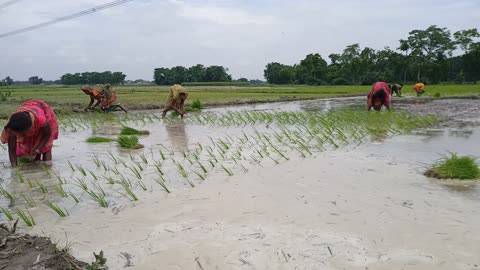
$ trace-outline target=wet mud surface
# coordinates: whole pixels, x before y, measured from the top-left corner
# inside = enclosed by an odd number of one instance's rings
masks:
[[[92,252],[104,251],[111,269],[261,269],[480,269],[480,235],[477,231],[480,226],[480,186],[477,181],[436,180],[423,176],[424,169],[447,150],[478,157],[480,146],[480,102],[472,99],[436,100],[393,98],[393,108],[421,114],[433,114],[442,118],[438,125],[408,134],[377,139],[368,143],[344,146],[339,149],[327,149],[306,158],[293,154],[278,164],[268,159],[257,162],[226,162],[221,164],[233,171],[231,176],[218,166],[208,172],[209,178],[204,181],[196,177],[190,178],[194,187],[179,174],[178,163],[190,173],[202,171],[197,164],[189,164],[182,155],[182,151],[209,144],[212,139],[240,136],[253,131],[248,127],[216,127],[187,124],[179,120],[160,121],[132,126],[151,131],[151,135],[139,137],[145,149],[130,151],[120,149],[116,143],[88,144],[84,140],[91,136],[115,137],[120,127],[110,126],[64,130],[55,145],[53,163],[30,164],[20,170],[26,182],[19,185],[16,173],[7,166],[1,168],[2,186],[18,194],[30,194],[33,200],[42,201],[47,196],[69,211],[69,216],[62,218],[43,205],[28,209],[35,217],[37,225],[32,228],[21,227],[24,232],[42,234],[64,241],[66,234],[73,243],[72,254],[81,260],[90,261]],[[82,178],[89,183],[104,183],[106,177],[115,177],[113,166],[133,183],[132,190],[140,197],[138,201],[126,199],[121,188],[109,193],[109,206],[104,209],[86,195],[79,196],[80,204],[69,198],[64,198],[50,189],[48,195],[35,188],[33,193],[26,183],[28,179],[36,180],[50,187],[59,184],[58,176],[72,183]],[[221,113],[227,111],[328,111],[343,108],[364,108],[364,98],[341,98],[252,105],[208,109],[203,112]],[[166,184],[172,193],[165,192],[157,183],[156,161],[161,162]],[[77,184],[67,184],[68,191],[82,194]],[[0,150],[0,163],[9,164],[5,150]],[[109,167],[108,171],[95,164],[95,156]],[[143,168],[141,181],[135,178],[135,168]],[[3,207],[8,207],[8,201],[4,196],[0,202]],[[15,207],[26,206],[19,198]],[[146,184],[146,191],[138,185],[142,181]],[[142,155],[148,160],[148,164],[142,162]],[[164,161],[162,154],[169,156]],[[91,171],[101,180],[96,180]],[[85,176],[79,171],[85,169]]]

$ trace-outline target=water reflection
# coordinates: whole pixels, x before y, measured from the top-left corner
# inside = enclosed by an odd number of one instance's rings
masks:
[[[170,143],[174,148],[182,150],[186,150],[188,147],[188,137],[185,128],[185,124],[184,122],[180,120],[181,121],[174,121],[176,122],[171,121],[165,122],[165,128],[167,133],[168,139]]]

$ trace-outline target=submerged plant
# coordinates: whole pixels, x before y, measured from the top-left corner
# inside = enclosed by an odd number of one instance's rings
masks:
[[[433,167],[428,170],[425,175],[441,179],[473,179],[480,178],[480,170],[475,158],[467,156],[463,156],[459,157],[457,153],[450,153],[450,155],[444,155],[433,164]]]

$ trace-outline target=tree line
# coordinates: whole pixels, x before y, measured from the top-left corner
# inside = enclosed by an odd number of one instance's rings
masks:
[[[176,83],[191,82],[225,82],[232,81],[232,76],[227,73],[228,69],[222,66],[210,66],[206,67],[200,64],[187,68],[182,66],[178,66],[170,68],[155,68],[154,73],[154,80],[157,85],[171,85]]]
[[[71,85],[92,84],[110,84],[114,85],[123,84],[125,80],[126,75],[121,72],[116,72],[107,71],[103,72],[87,72],[71,74],[69,73],[62,75],[60,79],[64,85]]]
[[[474,82],[480,79],[480,43],[478,39],[480,35],[476,28],[458,31],[452,34],[447,28],[441,28],[433,25],[424,30],[414,30],[410,32],[408,38],[399,40],[399,46],[395,51],[386,46],[383,50],[375,50],[369,47],[361,48],[358,43],[347,46],[341,54],[329,54],[330,64],[317,53],[309,54],[298,64],[288,65],[275,62],[267,64],[264,73],[265,78],[269,83],[278,84],[300,84],[319,85],[323,84],[344,85],[368,85],[380,80],[391,82],[403,82],[426,81],[430,83],[437,83],[441,81],[453,81],[459,83],[467,81]],[[454,50],[462,51],[461,55],[452,57]]]

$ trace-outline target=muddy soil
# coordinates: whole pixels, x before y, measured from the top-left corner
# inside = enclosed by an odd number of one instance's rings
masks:
[[[423,175],[426,165],[446,150],[457,151],[462,154],[480,155],[480,107],[478,99],[438,100],[410,98],[393,99],[394,107],[412,112],[436,114],[444,119],[438,127],[357,146],[353,145],[337,150],[320,153],[311,158],[293,158],[280,164],[264,163],[246,168],[246,172],[229,177],[219,173],[191,188],[184,183],[168,183],[175,190],[169,194],[149,186],[137,202],[120,201],[112,203],[108,208],[102,208],[83,197],[83,204],[67,205],[70,215],[66,218],[54,217],[49,209],[38,207],[32,210],[37,220],[37,226],[21,229],[32,234],[45,235],[64,242],[67,236],[74,243],[71,250],[74,257],[90,262],[92,251],[104,251],[111,269],[387,269],[480,269],[480,235],[477,231],[480,226],[480,185],[476,181],[433,180]],[[68,174],[70,170],[67,161],[89,165],[92,155],[112,151],[121,158],[129,160],[128,153],[120,149],[112,149],[112,145],[89,145],[80,141],[92,135],[112,134],[112,128],[100,129],[65,133],[59,140],[51,170],[59,174]],[[225,130],[164,122],[141,128],[152,131],[151,135],[141,138],[147,155],[157,152],[160,143],[179,149],[225,133],[240,134],[242,128]],[[344,107],[365,107],[364,97],[287,102],[230,107],[226,110],[326,111]],[[31,166],[25,174],[32,178],[47,178],[42,168]],[[14,176],[13,172],[2,169],[1,176],[6,179]],[[224,107],[204,111],[226,111]],[[4,154],[0,161],[7,162]],[[56,179],[44,179],[53,183]]]
[[[35,270],[54,270],[77,269],[82,269],[89,264],[77,260],[69,254],[67,250],[63,249],[52,243],[50,239],[46,237],[42,237],[19,234],[15,232],[16,222],[11,229],[4,224],[0,225],[0,237],[1,241],[0,248],[0,269],[19,270],[24,270],[28,269]]]

